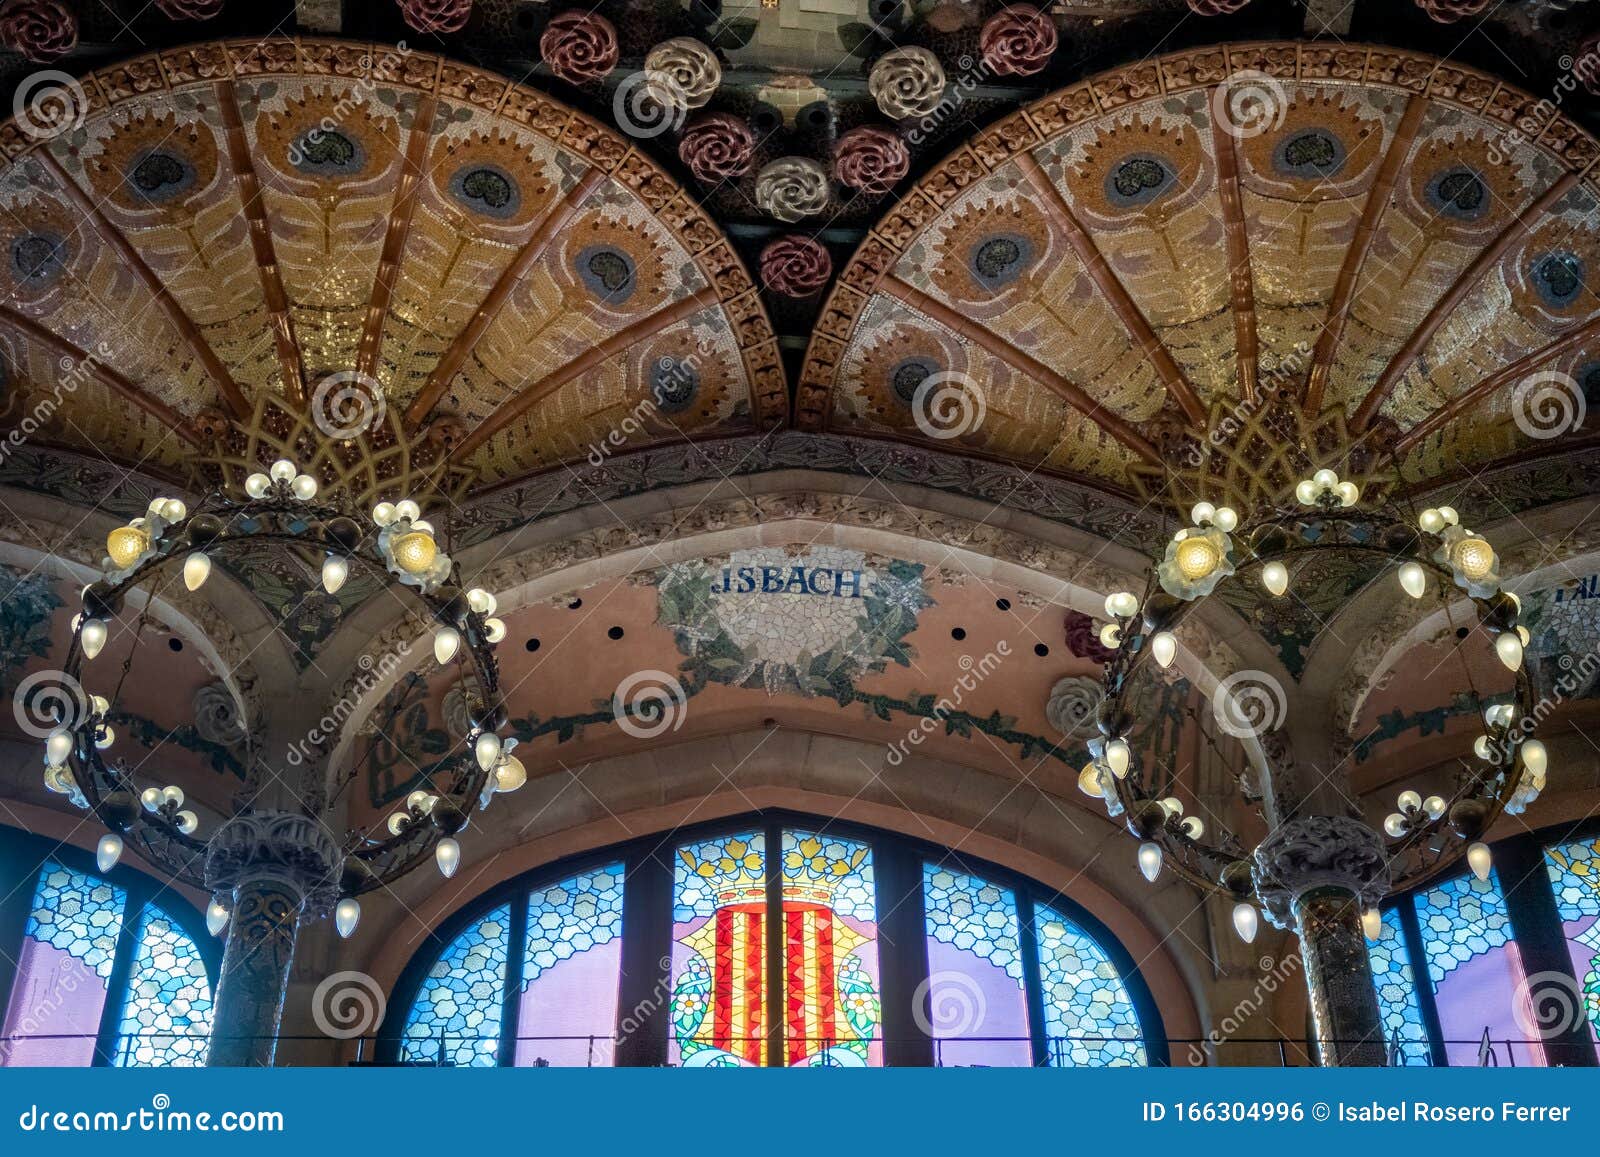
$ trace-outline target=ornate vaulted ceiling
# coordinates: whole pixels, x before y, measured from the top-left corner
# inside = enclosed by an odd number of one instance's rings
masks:
[[[1128,486],[1131,467],[1155,467],[1226,444],[1250,413],[1284,395],[1312,414],[1334,409],[1355,437],[1394,453],[1413,482],[1483,465],[1549,439],[1518,383],[1539,372],[1565,373],[1592,390],[1600,364],[1600,302],[1589,284],[1600,263],[1594,138],[1491,77],[1392,50],[1310,45],[1240,45],[1167,56],[1060,91],[987,129],[926,177],[871,232],[825,306],[798,389],[801,425],[913,438],[954,436],[917,419],[915,391],[931,374],[983,385],[985,420],[960,424],[959,443],[973,452]],[[1245,100],[1260,101],[1256,121],[1240,115]]]
[[[647,398],[633,441],[745,432],[783,423],[788,405],[769,327],[754,287],[718,230],[670,177],[616,134],[534,91],[439,58],[336,43],[273,41],[172,50],[87,77],[93,109],[74,131],[41,141],[14,123],[3,141],[9,163],[0,175],[0,231],[5,249],[0,332],[13,423],[68,385],[46,428],[52,441],[176,475],[196,456],[239,451],[245,428],[283,424],[285,414],[310,413],[304,437],[339,436],[377,406],[398,415],[396,439],[427,434],[416,453],[446,458],[486,484],[580,458]]]

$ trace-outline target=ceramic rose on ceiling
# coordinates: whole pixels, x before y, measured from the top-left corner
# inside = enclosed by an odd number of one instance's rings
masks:
[[[875,62],[869,75],[868,90],[884,115],[898,120],[929,115],[938,105],[946,87],[946,76],[938,59],[928,48],[906,47],[890,51]]]
[[[809,158],[785,157],[765,165],[757,176],[756,199],[762,211],[782,222],[794,223],[821,212],[827,207],[830,197],[827,173],[819,163]]]

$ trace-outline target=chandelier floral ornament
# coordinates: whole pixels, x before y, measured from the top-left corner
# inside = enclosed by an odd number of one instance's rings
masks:
[[[1393,501],[1364,502],[1361,486],[1324,466],[1294,485],[1290,500],[1266,504],[1251,518],[1204,500],[1195,504],[1151,570],[1142,596],[1126,590],[1108,596],[1099,641],[1113,651],[1104,673],[1104,695],[1079,788],[1102,802],[1138,841],[1137,864],[1152,883],[1165,871],[1232,899],[1235,929],[1245,941],[1254,940],[1262,907],[1279,927],[1305,927],[1285,893],[1285,865],[1321,864],[1322,879],[1352,879],[1369,933],[1385,893],[1417,884],[1463,856],[1479,879],[1487,878],[1492,863],[1483,836],[1503,812],[1518,813],[1536,798],[1546,781],[1549,754],[1533,734],[1537,720],[1533,676],[1525,661],[1526,629],[1519,624],[1520,600],[1503,588],[1498,555],[1487,539],[1462,525],[1458,512],[1444,505],[1408,517]],[[1324,551],[1363,556],[1376,568],[1390,568],[1403,595],[1422,600],[1433,589],[1446,616],[1463,595],[1473,601],[1481,629],[1510,678],[1510,687],[1491,696],[1472,762],[1461,768],[1451,789],[1427,794],[1404,789],[1378,835],[1356,815],[1295,816],[1293,807],[1260,816],[1268,835],[1253,849],[1220,822],[1185,813],[1172,770],[1146,764],[1131,747],[1131,686],[1147,663],[1170,668],[1178,653],[1177,629],[1189,614],[1226,584],[1256,580],[1273,599],[1289,596],[1291,564]],[[1286,702],[1267,703],[1264,689],[1223,680],[1212,697],[1218,724],[1230,736],[1259,739],[1268,774],[1288,760]],[[1263,792],[1248,790],[1245,802],[1259,806]]]
[[[340,936],[351,936],[360,918],[360,895],[394,882],[431,859],[446,878],[454,874],[461,860],[460,837],[473,811],[525,783],[527,773],[499,732],[506,725],[494,648],[506,633],[490,591],[461,588],[459,570],[415,501],[379,502],[368,515],[358,514],[344,491],[336,502],[320,496],[318,479],[284,458],[245,478],[242,493],[214,490],[193,511],[180,499],[157,498],[143,516],[109,532],[103,579],[84,587],[65,669],[68,686],[106,690],[55,703],[58,719],[44,746],[45,784],[105,824],[97,855],[101,870],[109,870],[128,848],[172,878],[213,894],[207,921],[214,934],[230,931],[222,984],[228,986],[238,924],[240,941],[260,938],[263,914],[291,953],[296,924],[332,913]],[[442,667],[456,661],[462,667],[470,727],[462,748],[442,763],[378,832],[333,833],[324,794],[308,789],[295,807],[273,806],[257,773],[273,760],[261,753],[254,730],[244,733],[253,780],[211,832],[179,786],[150,781],[140,766],[114,759],[113,699],[137,660],[150,606],[176,571],[190,592],[206,585],[217,559],[235,551],[257,556],[274,550],[321,558],[321,586],[333,595],[358,571],[365,581],[405,588],[432,630],[433,656]],[[100,657],[118,623],[131,618],[132,644],[118,671],[103,670]],[[142,587],[144,610],[133,617],[127,596]],[[266,767],[270,779],[281,782],[280,768]]]

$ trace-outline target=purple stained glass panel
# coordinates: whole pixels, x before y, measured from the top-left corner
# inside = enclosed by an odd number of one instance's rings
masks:
[[[534,890],[529,899],[527,944],[523,967],[523,989],[518,1008],[516,1065],[601,1066],[613,1064],[621,961],[624,865],[616,863]]]
[[[928,1000],[925,1008],[928,1030],[934,1041],[936,1063],[942,1066],[1029,1066],[1032,1060],[1016,898],[1013,892],[952,868],[932,863],[924,864],[924,894],[929,973]]]

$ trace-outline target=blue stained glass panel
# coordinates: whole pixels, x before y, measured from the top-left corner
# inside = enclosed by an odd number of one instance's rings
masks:
[[[1600,839],[1572,842],[1545,850],[1545,858],[1575,977],[1580,985],[1584,1012],[1592,1034],[1600,1027]]]
[[[404,1061],[487,1068],[497,1064],[510,934],[510,904],[499,907],[459,934],[443,951],[428,972],[408,1014],[400,1053]]]
[[[204,1064],[212,1021],[212,993],[205,963],[193,938],[156,904],[148,904],[142,913],[120,1028],[115,1064],[131,1067],[190,1067]]]
[[[1143,1035],[1132,1000],[1118,970],[1101,947],[1070,919],[1047,906],[1035,908],[1035,926],[1049,1059],[1051,1066],[1125,1067],[1146,1065]]]
[[[1032,1063],[1017,905],[1014,892],[958,870],[933,863],[924,864],[924,900],[929,969],[927,1000],[917,1015],[927,1014],[926,1031],[934,1038],[936,1063],[945,1066],[1026,1066]]]
[[[533,890],[528,901],[528,938],[523,963],[523,989],[518,1009],[516,1060],[517,1065],[553,1064],[566,1066],[609,1065],[613,1059],[622,946],[624,865],[617,863]]]
[[[1386,1040],[1392,1049],[1397,1049],[1401,1064],[1409,1066],[1427,1066],[1431,1064],[1429,1040],[1398,913],[1392,909],[1382,912],[1382,929],[1379,938],[1368,942],[1368,952]]]

